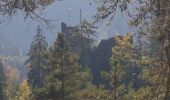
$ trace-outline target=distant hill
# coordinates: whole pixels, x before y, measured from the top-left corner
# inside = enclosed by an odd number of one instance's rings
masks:
[[[4,58],[3,59],[3,65],[5,68],[6,69],[13,69],[18,70],[19,74],[18,72],[19,76],[19,80],[22,80],[20,79],[24,78],[26,72],[24,67],[24,63],[25,57],[23,51],[16,46],[15,46],[11,43],[8,41],[4,39],[0,38],[0,57]],[[9,72],[8,74],[10,74]]]
[[[4,39],[0,38],[0,55],[3,56],[18,56],[19,54],[19,50],[16,46],[12,45],[13,44],[8,41]]]

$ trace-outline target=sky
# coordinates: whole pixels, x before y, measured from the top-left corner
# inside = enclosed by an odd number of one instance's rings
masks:
[[[94,4],[90,5],[89,0],[65,0],[61,1],[57,1],[51,5],[45,8],[43,15],[50,19],[54,20],[54,22],[56,26],[54,30],[50,31],[46,30],[43,28],[43,32],[47,39],[50,45],[53,42],[56,37],[58,32],[60,32],[60,24],[61,22],[65,22],[68,25],[75,26],[73,25],[78,25],[80,22],[80,10],[81,8],[83,20],[84,19],[85,19],[89,21],[93,21],[94,19],[91,17],[95,15],[96,11],[96,5]],[[30,20],[24,20],[22,12],[18,12],[15,16],[13,16],[11,20],[6,24],[1,24],[0,27],[0,34],[1,38],[2,38],[16,46],[21,49],[26,50],[30,47],[30,44],[33,39],[33,37],[36,33],[36,31],[37,27],[40,23]],[[101,39],[106,39],[114,35],[115,34],[124,34],[131,31],[127,24],[127,20],[128,18],[120,13],[118,13],[115,17],[113,21],[112,22],[111,21],[112,25],[108,27],[106,27],[107,22],[105,21],[102,22],[98,24],[97,35],[97,42],[98,44]],[[70,15],[69,13],[70,11]]]

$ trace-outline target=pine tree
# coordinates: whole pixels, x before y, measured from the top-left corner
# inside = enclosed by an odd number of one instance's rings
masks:
[[[47,76],[47,95],[48,99],[53,100],[78,100],[76,95],[77,93],[82,91],[89,85],[91,80],[90,71],[87,69],[82,69],[77,63],[77,56],[75,56],[71,51],[70,53],[69,48],[64,38],[64,34],[60,33],[58,34],[58,38],[50,49],[50,64],[49,73]]]
[[[27,59],[26,64],[29,64],[28,81],[28,82],[31,86],[33,89],[38,88],[39,88],[43,87],[44,83],[44,79],[45,73],[47,66],[48,59],[47,58],[47,43],[44,36],[42,34],[42,30],[38,27],[36,36],[35,36],[30,48],[28,55],[28,61]]]
[[[32,89],[33,97],[38,99],[39,97],[38,98],[39,93],[39,89],[43,88],[45,83],[44,82],[47,68],[48,64],[48,57],[47,48],[48,46],[44,36],[42,35],[42,31],[38,25],[37,34],[35,36],[30,48],[28,55],[27,53],[28,57],[28,60],[26,61],[26,65],[28,65],[29,69],[27,76],[28,78],[28,82]]]
[[[2,61],[2,57],[0,60],[0,99],[3,100],[5,99],[5,74]]]

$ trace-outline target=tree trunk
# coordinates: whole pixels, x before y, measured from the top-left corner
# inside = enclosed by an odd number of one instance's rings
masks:
[[[62,100],[66,99],[65,98],[64,95],[65,97],[64,90],[64,72],[63,59],[63,51],[61,51],[61,62],[62,74],[62,92],[61,90],[62,94]]]
[[[165,51],[168,63],[168,69],[167,67],[168,71],[167,69],[168,74],[167,72],[168,76],[166,89],[164,100],[168,100],[169,96],[170,88],[170,34],[168,31],[167,35],[168,39],[168,43],[166,47],[165,46]]]

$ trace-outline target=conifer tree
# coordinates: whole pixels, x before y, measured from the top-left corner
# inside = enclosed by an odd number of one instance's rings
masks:
[[[48,68],[49,73],[47,76],[47,96],[49,100],[78,100],[76,94],[79,92],[83,91],[90,83],[91,79],[91,75],[89,70],[87,69],[82,69],[77,63],[77,56],[73,54],[73,53],[69,51],[69,48],[64,38],[64,34],[60,33],[59,33],[57,39],[53,45],[50,49],[50,55],[49,59],[50,61],[50,65],[49,70]]]
[[[111,66],[112,66],[110,71],[108,72],[101,72],[101,74],[105,79],[109,81],[110,85],[110,93],[111,98],[114,98],[114,100],[124,100],[125,98],[126,93],[128,93],[128,90],[125,89],[128,88],[129,84],[131,84],[133,88],[130,89],[134,89],[133,83],[134,83],[139,80],[137,79],[139,73],[136,67],[137,67],[136,56],[134,55],[135,51],[132,42],[132,36],[129,32],[126,36],[116,36],[116,40],[117,44],[116,45],[112,50],[112,56],[110,60]],[[136,81],[134,82],[132,81]]]
[[[26,80],[24,79],[21,84],[19,88],[18,95],[18,100],[30,100],[30,96],[31,92],[30,88]]]
[[[108,18],[112,18],[111,19],[115,16],[117,11],[120,10],[123,12],[127,12],[130,17],[132,18],[129,23],[129,25],[133,26],[138,29],[140,35],[144,35],[145,37],[142,41],[147,39],[147,43],[152,42],[156,40],[157,42],[155,46],[157,46],[157,49],[155,49],[156,53],[157,53],[154,58],[153,55],[151,59],[153,61],[149,63],[150,70],[149,68],[144,68],[144,71],[147,71],[148,73],[149,78],[148,79],[152,81],[151,84],[149,82],[148,86],[152,92],[149,94],[161,100],[169,100],[170,96],[170,76],[169,78],[170,70],[170,29],[169,31],[170,26],[169,21],[170,23],[170,15],[169,17],[170,11],[170,4],[169,0],[145,0],[147,1],[137,0],[135,2],[132,0],[109,0],[106,2],[105,0],[101,0],[101,4],[98,8],[98,12],[95,17],[97,22],[98,21],[103,20]],[[137,6],[133,6],[133,7],[130,5],[135,5],[138,4]],[[152,52],[149,54],[151,55],[154,53]],[[152,98],[154,97],[149,96]],[[135,10],[130,10],[133,9]],[[142,59],[142,54],[141,57]]]
[[[48,63],[47,56],[47,43],[44,36],[42,35],[42,31],[38,25],[37,34],[35,36],[30,48],[28,55],[28,61],[27,59],[26,64],[29,64],[28,81],[28,82],[31,86],[33,89],[42,87],[44,84],[44,79],[45,73],[47,66],[47,61]]]

